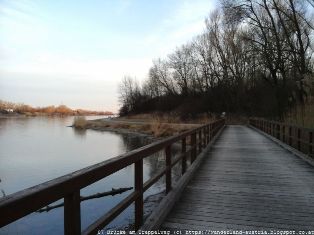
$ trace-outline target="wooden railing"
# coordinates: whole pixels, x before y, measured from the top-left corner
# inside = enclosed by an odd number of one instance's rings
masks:
[[[313,152],[314,154],[314,150],[313,137],[314,129],[312,129],[291,125],[284,123],[262,119],[258,119],[254,118],[249,120],[249,123],[253,126],[270,135],[278,139],[296,149],[310,156],[310,157],[314,157]]]
[[[211,123],[204,125],[192,130],[187,131],[183,133],[145,146],[116,157],[44,183],[10,195],[0,200],[0,227],[4,226],[35,211],[60,199],[64,198],[64,230],[65,234],[81,234],[80,195],[80,190],[85,187],[94,183],[132,164],[135,166],[134,191],[108,212],[88,227],[82,234],[95,234],[107,225],[131,204],[135,201],[135,219],[134,226],[137,231],[143,223],[143,194],[148,189],[164,175],[166,178],[166,193],[170,192],[172,188],[171,170],[173,166],[181,160],[182,167],[182,175],[187,171],[187,154],[191,155],[191,165],[197,157],[197,155],[205,147],[224,125],[225,121],[222,119]],[[165,150],[165,159],[166,167],[146,182],[143,182],[143,159],[163,149]],[[171,155],[171,146],[181,140],[181,153],[174,160]]]

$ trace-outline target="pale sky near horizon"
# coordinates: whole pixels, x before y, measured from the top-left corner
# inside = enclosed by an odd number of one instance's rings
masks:
[[[204,20],[217,4],[216,0],[96,0],[89,1],[72,0],[0,0],[0,99],[15,102],[21,102],[35,106],[43,106],[64,104],[72,108],[81,108],[97,110],[107,110],[116,112],[118,108],[118,84],[124,75],[130,75],[141,81],[146,77],[153,60],[159,57],[164,58],[177,47],[190,40],[204,30]]]

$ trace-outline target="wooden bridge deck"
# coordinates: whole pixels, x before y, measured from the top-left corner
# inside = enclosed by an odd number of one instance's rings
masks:
[[[215,230],[238,229],[250,230],[255,229],[262,230],[314,230],[314,167],[281,147],[263,135],[245,126],[226,126],[224,130],[208,154],[209,154],[185,189],[181,197],[163,223],[161,229]]]

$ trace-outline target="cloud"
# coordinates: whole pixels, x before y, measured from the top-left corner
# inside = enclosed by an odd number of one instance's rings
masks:
[[[176,47],[188,42],[195,36],[203,32],[205,25],[204,21],[206,16],[214,9],[215,5],[215,1],[211,0],[187,0],[180,2],[181,4],[166,18],[162,21],[159,27],[149,34],[143,39],[143,44],[148,47],[155,47],[155,52],[158,56],[163,57],[173,51]]]

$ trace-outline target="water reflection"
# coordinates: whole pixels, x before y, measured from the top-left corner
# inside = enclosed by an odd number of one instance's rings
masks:
[[[77,136],[82,138],[86,138],[86,131],[88,130],[84,129],[72,128],[75,135],[77,135]]]
[[[152,142],[148,137],[131,134],[121,134],[88,130],[80,131],[68,127],[74,119],[70,117],[62,118],[34,117],[26,118],[0,119],[0,179],[0,198],[4,194],[8,195],[21,190],[52,179],[74,171],[108,159]],[[44,213],[34,213],[0,229],[0,234],[63,234],[63,208],[58,208]],[[85,196],[100,192],[109,191],[113,188],[134,187],[134,166],[132,165],[92,185],[81,190],[81,195]],[[119,195],[91,200],[81,203],[82,219],[82,228],[85,228],[128,195],[131,191]],[[164,150],[144,159],[144,181],[151,179],[165,164]],[[130,207],[109,226],[121,227],[133,221],[134,208]],[[164,179],[162,178],[144,195],[147,196],[164,190]],[[173,156],[180,150],[174,145],[172,150]]]

